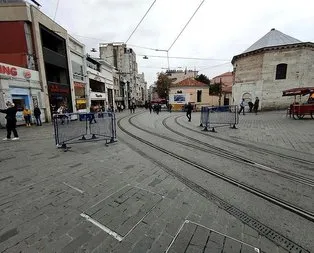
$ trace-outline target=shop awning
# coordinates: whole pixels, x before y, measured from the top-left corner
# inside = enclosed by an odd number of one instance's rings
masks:
[[[290,89],[283,91],[283,95],[281,96],[292,96],[301,95],[305,95],[309,94],[314,93],[314,87],[303,87],[299,88],[296,88]]]

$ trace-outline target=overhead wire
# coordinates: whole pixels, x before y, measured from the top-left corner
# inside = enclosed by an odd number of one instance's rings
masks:
[[[168,56],[156,55],[148,55],[136,54],[139,56],[145,56],[155,58],[165,58],[180,59],[197,60],[201,60],[208,61],[206,60],[215,61],[231,61],[228,59],[222,59],[206,58],[190,57],[173,56],[169,56],[168,58]]]
[[[202,5],[205,1],[206,0],[203,0],[199,5],[191,17],[180,32],[176,38],[168,49],[167,51],[171,51],[170,50],[179,38],[185,29],[191,21]]]
[[[148,9],[144,15],[141,19],[140,21],[132,32],[128,38],[125,43],[127,44],[127,43],[131,38],[136,31],[137,29],[140,25],[151,9],[156,2],[158,0],[154,0],[153,2]]]
[[[61,0],[57,0],[57,3],[54,16],[53,20],[54,22],[57,14],[57,13],[59,5],[59,1]]]

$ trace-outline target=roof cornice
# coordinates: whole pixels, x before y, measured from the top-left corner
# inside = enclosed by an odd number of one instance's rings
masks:
[[[310,48],[314,48],[314,43],[312,42],[302,42],[300,43],[290,44],[274,46],[266,47],[255,50],[250,52],[244,53],[242,53],[233,57],[231,62],[233,65],[235,61],[241,58],[251,55],[255,55],[261,53],[267,52],[268,51],[272,51],[284,49],[295,48],[304,48],[308,47]]]

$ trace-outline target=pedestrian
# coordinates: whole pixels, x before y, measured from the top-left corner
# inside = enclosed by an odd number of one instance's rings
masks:
[[[34,109],[34,114],[36,121],[36,125],[38,126],[42,126],[41,117],[40,119],[41,113],[41,112],[39,108],[38,107],[37,105]]]
[[[122,103],[121,108],[122,113],[124,109],[124,105]]]
[[[8,109],[0,109],[0,112],[6,114],[6,118],[5,116],[7,122],[6,126],[7,130],[7,137],[2,140],[10,140],[11,138],[11,132],[13,132],[14,136],[15,137],[11,140],[19,140],[18,134],[16,128],[16,116],[17,110],[14,104],[8,101],[6,104],[7,108]]]
[[[186,115],[187,117],[189,122],[191,122],[191,115],[193,108],[193,107],[190,102],[189,102],[186,107]]]
[[[150,115],[152,112],[152,104],[150,102],[148,106],[149,107]]]
[[[259,99],[257,96],[254,103],[253,109],[255,113],[256,115],[259,107]]]
[[[243,110],[243,115],[245,115],[245,110],[244,112],[245,105],[245,101],[243,98],[240,104],[240,109],[238,113],[240,114]]]
[[[31,125],[31,112],[26,106],[23,110],[23,114],[25,122],[27,127],[30,127]]]
[[[169,111],[171,114],[172,110],[172,104],[169,104]]]
[[[250,101],[248,102],[249,108],[249,112],[252,113],[253,108],[254,104]]]
[[[158,103],[156,106],[155,104],[156,109],[155,109],[158,116],[160,109],[160,107]]]
[[[134,114],[135,112],[135,110],[136,106],[133,102],[132,106],[132,110]]]

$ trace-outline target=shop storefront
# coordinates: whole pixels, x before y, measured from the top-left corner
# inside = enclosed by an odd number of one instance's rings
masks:
[[[17,125],[25,124],[22,112],[24,108],[29,108],[33,113],[34,107],[38,106],[42,112],[42,121],[45,122],[45,104],[43,100],[44,96],[40,84],[38,71],[35,71],[6,64],[0,62],[0,108],[5,108],[6,101],[10,101],[14,103],[18,109],[17,116]],[[0,113],[0,127],[5,125],[5,115]]]
[[[61,106],[65,106],[67,111],[71,112],[72,111],[72,107],[71,96],[70,87],[66,85],[62,85],[58,83],[48,82],[49,99],[51,108],[50,107],[51,111],[52,114],[57,112],[58,108]]]
[[[106,109],[108,105],[106,97],[106,93],[95,92],[91,92],[90,94],[91,102],[91,106],[90,111],[94,112],[95,111],[104,110]]]
[[[74,85],[76,109],[79,112],[86,112],[87,110],[86,90],[86,88],[85,84],[80,82],[74,81]]]

